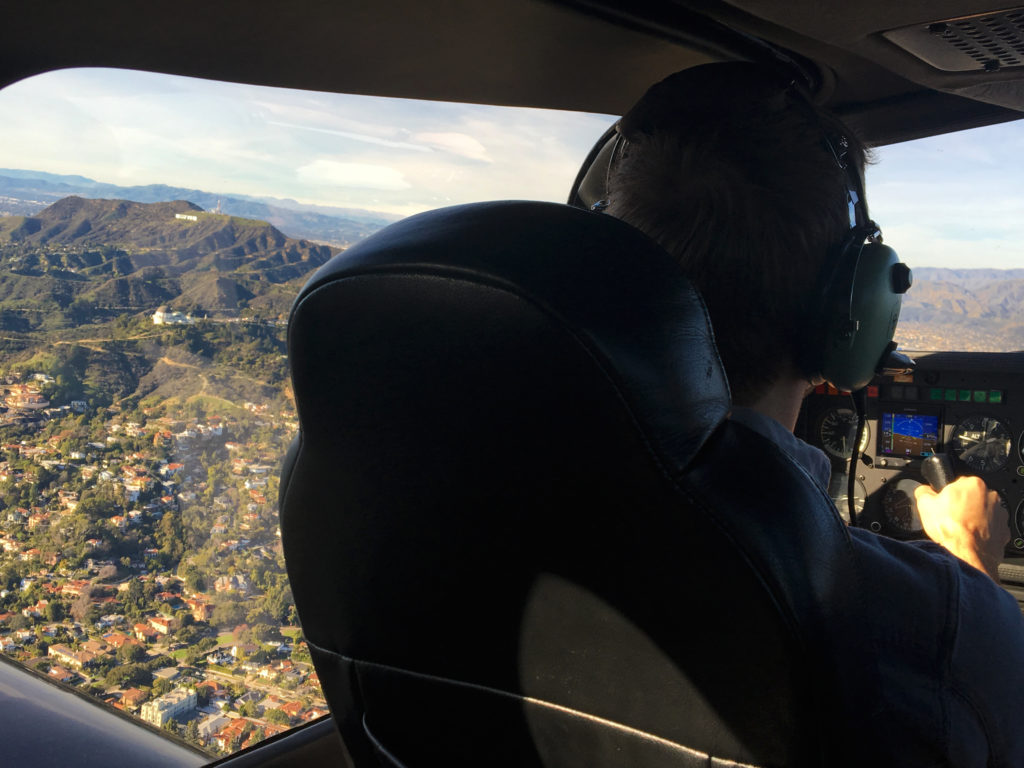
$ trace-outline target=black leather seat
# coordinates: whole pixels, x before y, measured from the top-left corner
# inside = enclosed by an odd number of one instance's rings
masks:
[[[281,524],[288,569],[299,615],[332,712],[355,765],[595,766],[820,765],[839,739],[844,692],[831,670],[848,651],[833,626],[850,598],[845,531],[829,500],[796,465],[764,438],[728,420],[729,396],[702,302],[668,255],[637,231],[612,218],[555,204],[504,202],[455,207],[405,219],[345,252],[317,271],[293,306],[288,345],[301,430],[286,461],[281,486]]]

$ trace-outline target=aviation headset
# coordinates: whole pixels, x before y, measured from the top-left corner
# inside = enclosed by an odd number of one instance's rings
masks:
[[[912,361],[896,352],[893,337],[900,312],[902,296],[912,283],[911,273],[891,248],[883,244],[880,229],[868,215],[859,163],[847,161],[848,140],[843,136],[831,136],[821,124],[822,139],[845,176],[850,229],[826,259],[804,316],[805,337],[800,340],[801,355],[795,362],[809,379],[823,378],[841,390],[856,391],[865,387],[877,371],[912,368]],[[607,206],[608,182],[616,162],[627,152],[631,137],[652,132],[708,104],[721,103],[721,93],[730,93],[732,98],[749,100],[781,97],[780,106],[789,92],[796,93],[791,105],[806,112],[812,122],[821,123],[805,91],[766,72],[764,66],[743,62],[702,65],[674,74],[649,89],[642,99],[597,142],[576,179],[569,203],[599,211]]]

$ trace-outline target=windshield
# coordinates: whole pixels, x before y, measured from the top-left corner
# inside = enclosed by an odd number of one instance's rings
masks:
[[[229,753],[328,712],[295,616],[281,552],[276,506],[279,463],[298,427],[288,384],[284,336],[289,305],[310,272],[338,252],[403,216],[445,205],[500,198],[563,200],[583,158],[611,118],[584,114],[300,92],[112,70],[55,71],[0,91],[0,583],[0,646],[8,657],[217,754]]]
[[[564,200],[585,154],[614,118],[600,115],[302,92],[114,70],[67,70],[31,78],[0,91],[0,644],[3,653],[49,677],[179,735],[213,754],[226,754],[327,713],[292,604],[280,546],[276,503],[279,462],[298,427],[287,379],[284,334],[289,304],[312,269],[400,217],[441,206],[491,199]],[[879,149],[867,177],[872,213],[915,276],[896,337],[905,349],[1000,350],[1024,348],[1024,244],[1018,192],[1021,127],[1011,124]]]

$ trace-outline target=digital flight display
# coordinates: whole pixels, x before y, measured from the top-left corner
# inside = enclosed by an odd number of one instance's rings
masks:
[[[939,418],[937,414],[898,412],[884,412],[880,414],[878,444],[879,454],[915,459],[928,457],[935,454],[939,431]]]

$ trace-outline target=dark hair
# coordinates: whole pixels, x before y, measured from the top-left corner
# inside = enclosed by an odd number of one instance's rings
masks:
[[[849,231],[848,179],[841,162],[859,175],[865,159],[865,148],[838,118],[812,104],[794,85],[780,82],[749,64],[724,64],[686,70],[653,87],[619,124],[623,140],[609,170],[607,211],[642,230],[677,258],[705,299],[736,404],[751,405],[784,371],[799,370],[803,346],[814,343],[814,329],[806,327],[819,299],[822,269]]]

